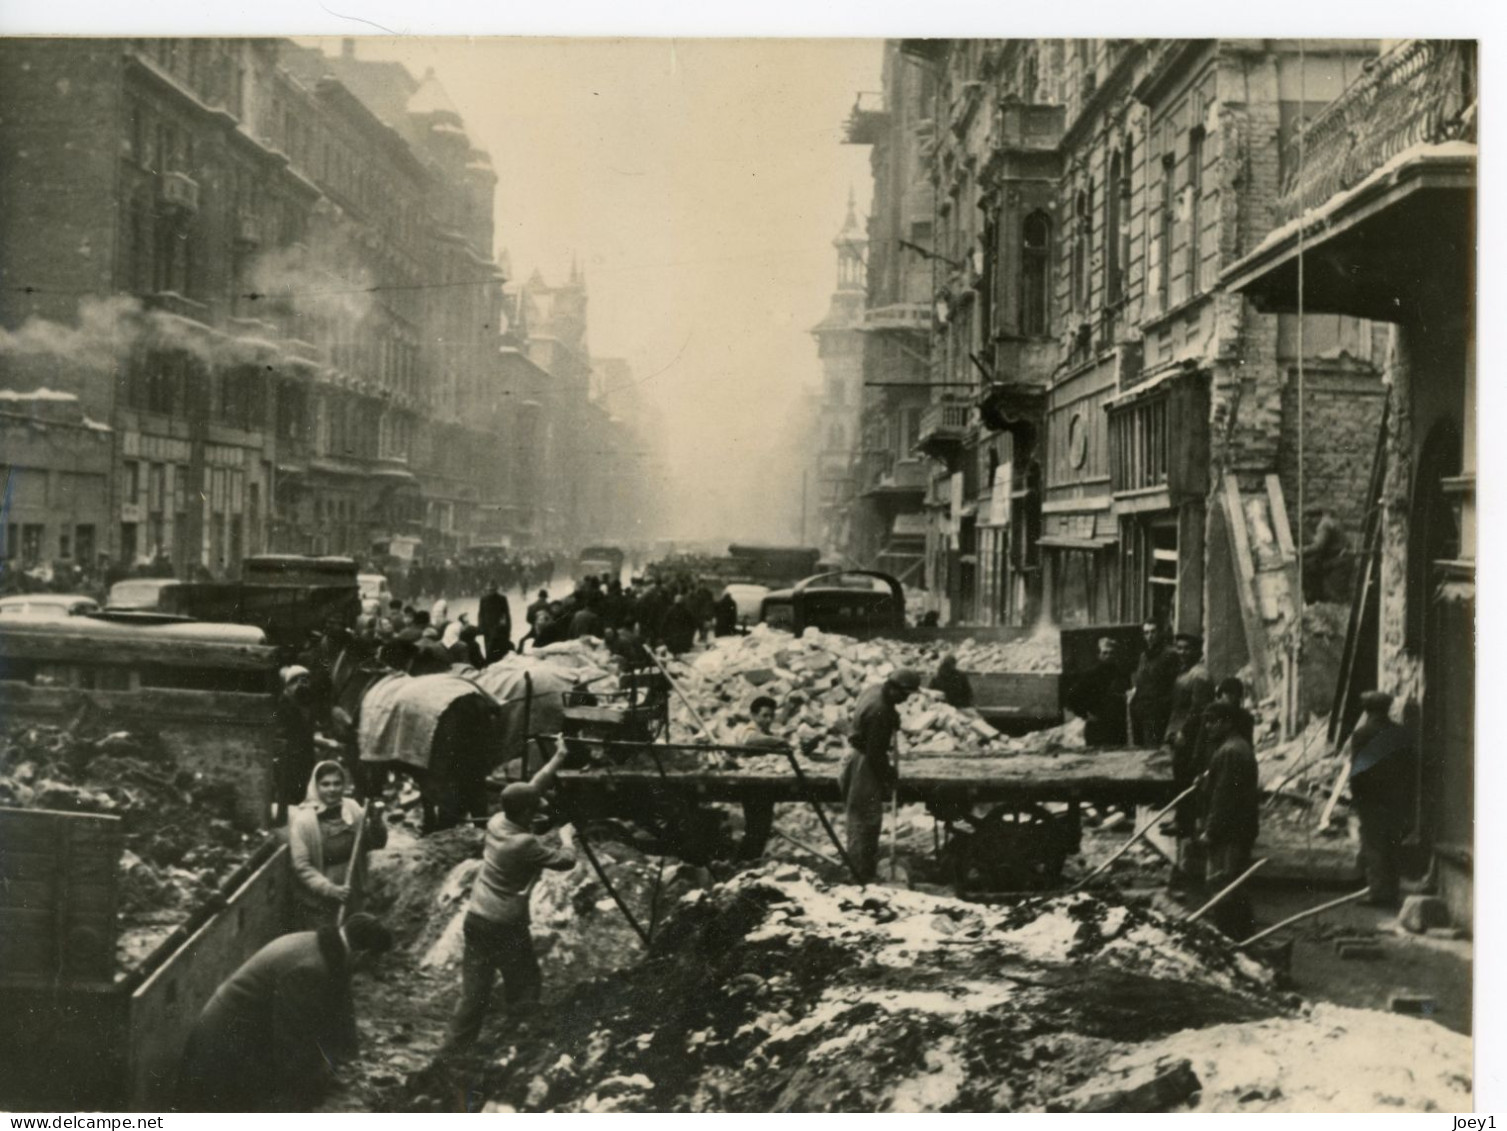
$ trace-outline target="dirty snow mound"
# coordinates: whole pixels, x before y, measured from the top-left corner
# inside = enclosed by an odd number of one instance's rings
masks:
[[[1145,907],[1110,904],[1085,894],[1002,911],[908,890],[823,884],[801,868],[775,864],[682,898],[656,944],[656,956],[620,974],[585,986],[552,1009],[549,1021],[483,1051],[485,1078],[471,1083],[496,1109],[576,1111],[875,1111],[1011,1110],[1044,1102],[1094,1075],[1124,1041],[1162,1037],[1180,1028],[1270,1017],[1285,1010],[1261,969],[1238,957],[1209,928],[1182,926]]]
[[[1421,1112],[1470,1110],[1472,1093],[1472,1041],[1431,1021],[1319,1002],[1297,1016],[1183,1032],[1136,1047],[1106,1064],[1106,1080],[1171,1060],[1187,1058],[1202,1087],[1184,1110],[1204,1112]]]

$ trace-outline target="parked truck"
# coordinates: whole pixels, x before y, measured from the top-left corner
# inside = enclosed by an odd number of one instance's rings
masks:
[[[262,629],[271,643],[287,649],[302,646],[310,633],[333,621],[349,626],[360,612],[361,593],[356,564],[351,558],[289,555],[263,555],[244,559],[241,580],[229,582],[192,582],[169,579],[131,579],[117,583],[109,592],[108,609],[148,611],[204,621],[248,625]]]

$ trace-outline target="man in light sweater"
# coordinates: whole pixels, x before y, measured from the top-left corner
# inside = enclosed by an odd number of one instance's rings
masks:
[[[563,748],[528,783],[516,782],[502,790],[502,812],[493,816],[487,825],[482,864],[474,882],[463,928],[464,943],[461,996],[446,1035],[443,1053],[462,1051],[476,1040],[488,1009],[495,977],[501,973],[508,1016],[520,1019],[538,1008],[542,981],[530,931],[529,897],[543,869],[566,871],[575,866],[573,830],[568,826],[561,830],[562,848],[551,848],[533,832],[532,825],[541,808],[543,791],[552,785],[565,757]]]

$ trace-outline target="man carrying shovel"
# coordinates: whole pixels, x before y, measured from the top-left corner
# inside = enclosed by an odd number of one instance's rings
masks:
[[[885,803],[897,787],[897,773],[890,759],[890,748],[901,724],[897,707],[922,687],[922,675],[910,669],[899,669],[861,694],[856,705],[849,740],[852,748],[840,771],[839,780],[845,801],[845,826],[847,853],[860,882],[867,883],[875,879]]]

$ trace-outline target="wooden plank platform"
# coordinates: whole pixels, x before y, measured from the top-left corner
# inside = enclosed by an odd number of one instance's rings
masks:
[[[1169,756],[1152,749],[1067,750],[1053,755],[1020,755],[1005,757],[918,757],[901,761],[900,801],[921,802],[937,799],[983,802],[1095,800],[1110,803],[1153,804],[1175,796]],[[558,777],[566,793],[631,797],[668,793],[714,801],[736,801],[751,797],[794,802],[808,799],[785,758],[764,755],[732,768],[687,767],[680,759],[667,759],[663,776],[650,758],[642,754],[620,766],[562,771]],[[837,778],[839,764],[800,759],[815,799],[829,802],[841,799]]]

